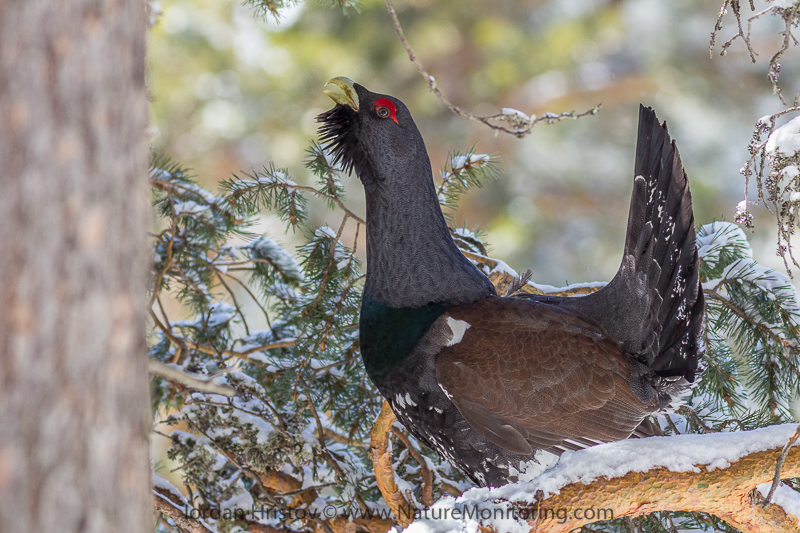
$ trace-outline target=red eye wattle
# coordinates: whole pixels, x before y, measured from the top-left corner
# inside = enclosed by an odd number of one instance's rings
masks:
[[[396,123],[398,123],[396,116],[396,107],[394,103],[390,100],[386,98],[381,98],[375,101],[375,106],[376,114],[381,118],[390,118]]]

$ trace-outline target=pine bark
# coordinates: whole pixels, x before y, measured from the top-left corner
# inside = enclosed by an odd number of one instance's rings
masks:
[[[573,483],[562,487],[558,494],[542,500],[536,504],[551,509],[613,509],[615,518],[640,516],[660,511],[694,511],[712,514],[744,533],[796,533],[798,529],[798,518],[788,514],[776,504],[761,506],[762,498],[754,492],[757,485],[771,481],[781,449],[753,452],[725,468],[710,469],[704,466],[698,467],[699,472],[672,472],[664,468],[655,468],[646,472],[630,472],[624,476],[615,478],[600,478],[589,484]],[[568,533],[595,520],[570,515],[566,520],[538,512],[538,506],[528,508],[531,516],[545,518],[529,521],[532,533]],[[790,448],[780,476],[786,480],[800,475],[800,447]]]
[[[153,530],[147,433],[148,409],[143,304],[146,283],[145,239],[147,195],[145,130],[148,118],[144,83],[145,7],[142,0],[0,0],[0,532],[140,532]]]

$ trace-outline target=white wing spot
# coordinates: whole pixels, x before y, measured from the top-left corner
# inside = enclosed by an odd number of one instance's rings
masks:
[[[412,406],[417,406],[417,402],[413,401],[409,393],[406,393],[405,398],[405,402],[408,404]]]
[[[470,326],[467,322],[459,320],[453,319],[452,317],[448,317],[447,324],[451,331],[453,335],[451,339],[446,345],[448,347],[452,346],[462,341],[464,335],[466,331]]]
[[[405,402],[402,396],[398,394],[395,399],[395,400],[401,408],[405,408]]]

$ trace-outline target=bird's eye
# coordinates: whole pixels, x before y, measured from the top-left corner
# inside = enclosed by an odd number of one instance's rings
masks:
[[[391,118],[395,123],[399,123],[396,116],[396,107],[394,103],[387,98],[380,98],[375,101],[375,109],[376,113],[381,119]]]

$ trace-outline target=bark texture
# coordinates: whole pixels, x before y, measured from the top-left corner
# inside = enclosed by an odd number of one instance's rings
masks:
[[[773,479],[783,446],[751,453],[736,460],[726,467],[712,469],[700,464],[697,472],[674,472],[660,466],[645,472],[632,472],[616,477],[601,477],[590,483],[564,481],[558,492],[546,497],[541,490],[534,493],[537,500],[534,504],[509,500],[529,525],[529,533],[572,533],[596,521],[640,516],[661,511],[693,511],[713,514],[744,533],[798,533],[798,518],[775,504],[763,505],[763,499],[755,487]],[[391,453],[387,451],[387,440],[395,418],[385,401],[381,412],[372,428],[370,449],[379,490],[400,524],[406,527],[412,522],[414,507],[409,505],[394,482]],[[800,446],[789,448],[780,472],[780,479],[800,477]],[[490,520],[478,523],[480,533],[497,533]],[[436,517],[448,517],[440,511],[432,515],[425,527],[435,527]],[[495,501],[493,496],[484,494],[477,500],[489,502]],[[474,506],[474,501],[467,498],[468,504]]]
[[[371,433],[370,454],[376,478],[376,483],[388,506],[391,510],[400,526],[405,528],[412,522],[412,515],[407,511],[413,508],[400,491],[396,483],[392,454],[389,448],[389,434],[396,418],[387,401],[384,401],[379,415],[372,427]]]
[[[144,84],[145,8],[142,0],[0,0],[0,287],[0,531],[133,532],[153,530],[147,434],[148,411],[145,330],[142,300],[146,288],[145,231],[147,198],[145,133],[147,110]]]
[[[538,503],[551,509],[561,508],[574,510],[580,508],[613,509],[615,518],[643,515],[659,511],[695,511],[713,514],[744,533],[795,533],[799,530],[797,517],[787,515],[782,508],[774,504],[764,507],[759,504],[761,497],[754,495],[755,486],[772,480],[781,448],[749,454],[727,467],[711,470],[699,465],[700,472],[675,473],[663,468],[657,468],[644,473],[632,472],[617,478],[601,478],[589,484],[573,483],[560,489],[560,493]],[[550,516],[545,519],[530,521],[531,532],[566,533],[594,521],[570,515],[565,522]],[[780,476],[784,479],[800,476],[800,447],[790,449]]]

